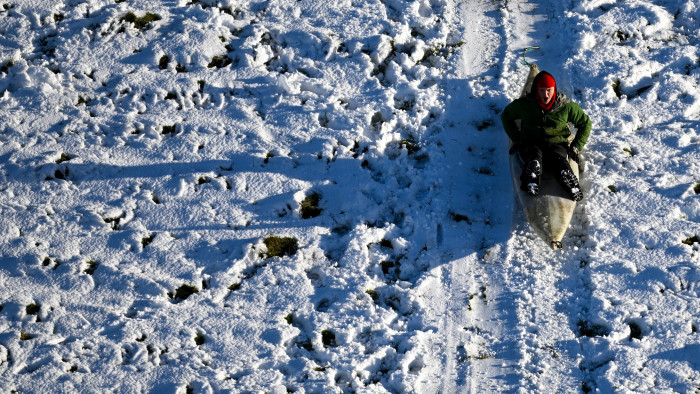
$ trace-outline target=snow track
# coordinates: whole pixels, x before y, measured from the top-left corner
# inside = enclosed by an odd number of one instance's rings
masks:
[[[683,0],[359,0],[332,2],[308,0],[13,0],[0,5],[0,267],[0,388],[4,392],[271,392],[326,393],[581,392],[697,392],[700,388],[700,115],[700,3]],[[593,131],[583,154],[585,199],[577,207],[561,252],[554,252],[531,232],[513,197],[500,112],[519,93],[528,70],[521,63],[523,47],[540,45],[526,57],[557,77],[560,88],[592,117]]]
[[[577,339],[577,318],[568,307],[571,300],[586,299],[586,290],[578,291],[581,273],[576,255],[551,251],[543,242],[532,234],[512,197],[505,147],[507,140],[500,127],[500,111],[523,85],[526,70],[519,63],[520,50],[526,46],[539,45],[548,50],[538,30],[555,30],[551,16],[561,11],[553,4],[535,4],[524,1],[511,1],[504,3],[468,2],[462,6],[466,46],[487,49],[480,51],[465,51],[457,73],[462,83],[451,84],[449,109],[456,111],[442,134],[448,176],[442,182],[449,195],[452,222],[444,226],[443,257],[438,276],[443,287],[431,293],[431,306],[441,318],[435,348],[444,351],[441,392],[490,392],[515,390],[565,392],[577,391],[582,386],[581,347]],[[576,220],[582,220],[583,210],[581,206],[577,211]],[[471,155],[477,156],[478,160],[464,160]],[[471,109],[465,113],[458,111],[462,107]]]

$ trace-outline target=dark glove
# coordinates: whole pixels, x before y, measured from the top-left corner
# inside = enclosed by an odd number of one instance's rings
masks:
[[[569,147],[567,154],[569,158],[577,163],[579,162],[579,150],[573,145]]]

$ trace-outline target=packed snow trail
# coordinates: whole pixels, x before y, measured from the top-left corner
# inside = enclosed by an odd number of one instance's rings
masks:
[[[443,266],[438,269],[442,286],[432,293],[431,304],[440,320],[436,348],[444,354],[442,378],[439,388],[442,392],[484,392],[530,390],[577,391],[583,379],[578,368],[580,347],[573,332],[566,304],[562,302],[577,285],[577,271],[564,268],[573,259],[552,251],[532,233],[513,198],[506,153],[507,139],[500,126],[500,111],[523,85],[527,71],[520,63],[520,49],[538,44],[546,54],[557,41],[556,36],[544,41],[541,31],[555,30],[551,17],[560,11],[555,4],[534,4],[523,0],[504,4],[470,2],[462,6],[466,46],[484,49],[480,51],[465,51],[456,71],[457,79],[448,85],[448,114],[451,118],[442,134],[448,176],[442,180],[453,220],[443,227]]]

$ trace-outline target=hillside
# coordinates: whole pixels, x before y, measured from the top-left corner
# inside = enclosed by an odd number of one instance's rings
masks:
[[[613,0],[562,1],[350,0],[323,2],[308,0],[7,0],[0,9],[0,388],[25,392],[516,392],[690,392],[700,389],[700,98],[700,4],[678,0],[617,2]],[[524,62],[534,62],[557,77],[559,87],[591,117],[594,129],[583,154],[583,197],[560,251],[553,251],[531,232],[513,196],[500,111],[519,94],[527,72]]]

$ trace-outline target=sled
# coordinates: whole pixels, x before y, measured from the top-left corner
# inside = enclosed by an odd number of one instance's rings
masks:
[[[528,222],[533,231],[554,249],[562,249],[562,240],[568,228],[575,209],[576,203],[556,179],[554,174],[544,165],[540,183],[540,193],[536,196],[530,196],[524,191],[520,189],[520,176],[524,164],[517,153],[512,153],[510,157],[511,174],[513,185]],[[533,81],[539,71],[537,64],[530,64],[530,70],[520,97],[525,96],[531,89]],[[569,163],[574,174],[579,177],[579,164],[569,158]],[[520,127],[519,120],[515,124]]]

